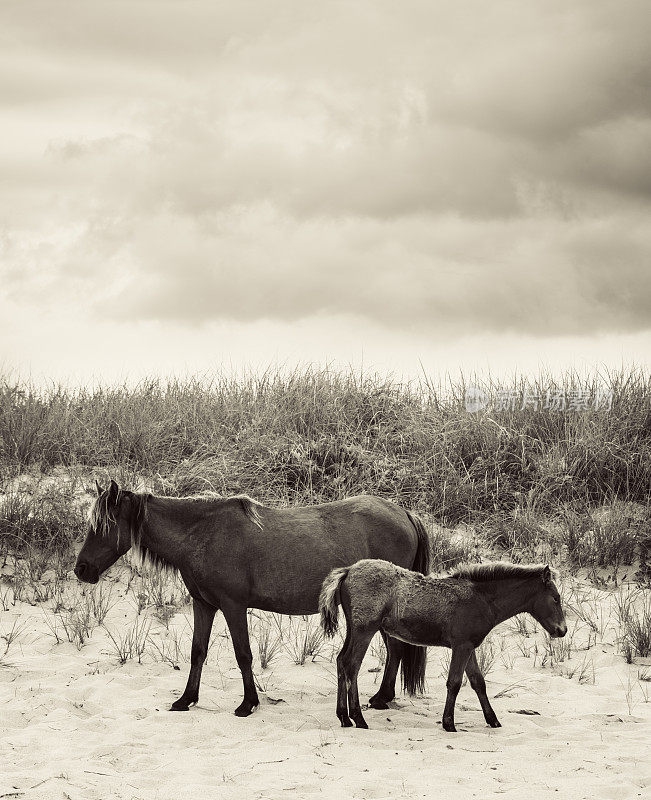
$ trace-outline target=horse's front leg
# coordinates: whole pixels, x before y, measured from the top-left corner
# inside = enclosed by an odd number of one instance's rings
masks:
[[[445,730],[449,732],[456,732],[454,720],[454,710],[456,699],[462,683],[463,673],[467,662],[474,648],[468,643],[453,648],[452,653],[447,681],[447,696],[444,710],[442,723]]]
[[[234,712],[236,716],[244,717],[250,715],[255,707],[259,705],[259,701],[254,681],[252,669],[252,655],[249,638],[247,615],[247,607],[227,602],[221,605],[232,639],[237,662],[242,674],[244,693],[244,699]]]
[[[207,654],[210,636],[216,609],[203,601],[195,598],[193,602],[194,622],[193,638],[191,652],[191,667],[186,687],[181,697],[173,703],[170,710],[177,711],[187,711],[190,705],[198,702],[200,682],[203,664]]]
[[[480,702],[487,724],[494,728],[501,727],[494,711],[491,706],[486,693],[486,684],[477,662],[475,651],[473,650],[468,659],[466,666],[466,673],[472,687],[476,693]]]

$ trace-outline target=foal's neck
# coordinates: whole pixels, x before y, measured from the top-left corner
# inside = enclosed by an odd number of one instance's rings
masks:
[[[520,613],[530,611],[531,601],[535,594],[535,589],[532,579],[526,578],[512,578],[503,580],[491,581],[482,584],[483,591],[495,615],[495,625],[500,623]]]

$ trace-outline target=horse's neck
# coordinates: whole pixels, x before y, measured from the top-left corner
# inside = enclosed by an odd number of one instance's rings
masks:
[[[495,616],[495,625],[500,623],[518,614],[529,610],[533,598],[536,592],[531,579],[523,579],[519,578],[486,582],[482,588]]]
[[[140,532],[140,547],[164,563],[174,567],[179,567],[183,559],[182,555],[183,551],[184,531],[181,526],[175,523],[175,516],[167,510],[165,498],[152,497],[148,504],[146,517]]]

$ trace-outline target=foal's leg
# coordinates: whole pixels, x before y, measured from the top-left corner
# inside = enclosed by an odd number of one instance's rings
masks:
[[[444,709],[442,725],[445,730],[449,732],[456,732],[454,721],[454,708],[456,700],[462,681],[463,673],[467,662],[473,650],[472,644],[464,644],[454,648],[453,647],[447,683],[447,696]]]
[[[352,631],[349,652],[343,661],[346,681],[348,688],[348,705],[350,716],[358,728],[369,728],[362,714],[359,699],[357,678],[363,658],[373,637],[378,629],[366,630],[356,630]]]
[[[344,665],[348,654],[350,643],[352,622],[348,620],[345,640],[342,648],[337,658],[337,699],[336,714],[340,721],[342,727],[351,727],[353,724],[348,715],[347,688]]]
[[[342,727],[351,727],[353,723],[348,715],[347,688],[347,683],[346,674],[344,666],[344,657],[342,649],[337,658],[337,699],[336,714],[340,721]]]
[[[252,655],[249,638],[246,607],[228,602],[220,604],[230,632],[237,662],[242,674],[244,690],[244,699],[234,712],[236,716],[244,717],[250,715],[255,707],[259,705],[259,701],[252,672]]]
[[[389,636],[382,629],[380,632],[386,647],[387,654],[383,678],[378,692],[369,699],[369,706],[375,709],[388,709],[388,703],[395,698],[395,682],[402,655],[402,642]]]
[[[203,664],[205,660],[208,648],[209,640],[216,609],[210,606],[201,600],[193,599],[194,625],[191,653],[191,667],[186,687],[181,697],[173,703],[170,710],[177,711],[187,711],[190,705],[198,702],[199,688]]]
[[[467,662],[465,669],[470,683],[477,695],[483,711],[487,724],[494,728],[501,727],[496,715],[489,702],[486,692],[486,687],[484,678],[477,662],[475,651],[473,650]]]

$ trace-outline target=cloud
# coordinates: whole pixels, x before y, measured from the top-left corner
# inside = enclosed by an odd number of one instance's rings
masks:
[[[537,336],[648,329],[651,303],[649,213],[651,132],[649,35],[644,4],[584,1],[573,3],[334,3],[319,8],[305,3],[74,3],[74,25],[63,11],[53,20],[38,3],[12,4],[3,39],[0,123],[9,134],[0,197],[0,233],[5,289],[16,303],[95,302],[97,315],[119,319],[172,320],[186,326],[218,320],[294,320],[342,313],[398,328],[448,335],[462,330],[527,332]]]
[[[651,243],[644,218],[628,231],[621,233],[621,220],[564,224],[553,218],[524,222],[518,218],[483,221],[421,215],[392,220],[336,220],[315,216],[297,226],[294,217],[280,215],[268,205],[221,216],[215,225],[176,222],[173,241],[166,234],[174,217],[162,215],[134,233],[130,262],[149,268],[124,271],[124,282],[105,311],[125,319],[163,319],[194,325],[216,319],[254,320],[259,319],[297,320],[317,316],[345,314],[379,321],[389,327],[450,335],[483,330],[525,332],[540,336],[598,332],[602,330],[636,331],[647,327],[651,295],[646,259]]]

